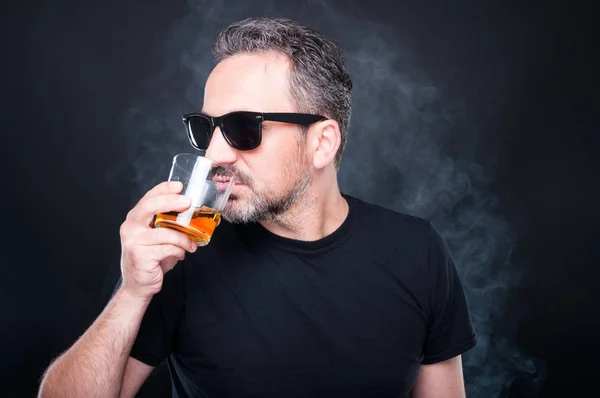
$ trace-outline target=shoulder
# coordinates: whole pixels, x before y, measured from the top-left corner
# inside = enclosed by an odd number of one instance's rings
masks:
[[[425,270],[432,266],[441,265],[453,260],[447,244],[441,233],[434,225],[431,220],[421,217],[394,210],[353,197],[348,197],[357,210],[359,220],[356,235],[363,245],[369,247],[380,256],[384,256],[390,263],[410,264],[414,267]]]
[[[345,195],[351,206],[354,206],[359,215],[361,228],[370,231],[374,234],[389,234],[397,238],[401,238],[404,240],[422,240],[423,243],[431,241],[432,237],[436,235],[437,231],[430,221],[425,218],[381,206],[350,195]]]

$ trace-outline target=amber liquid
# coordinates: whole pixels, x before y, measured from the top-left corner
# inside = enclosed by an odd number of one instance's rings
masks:
[[[204,246],[208,244],[216,227],[220,221],[222,213],[205,206],[202,206],[193,212],[189,225],[177,224],[177,216],[181,213],[175,212],[159,213],[156,217],[154,225],[157,227],[162,227],[174,229],[182,232],[189,236],[198,246]]]

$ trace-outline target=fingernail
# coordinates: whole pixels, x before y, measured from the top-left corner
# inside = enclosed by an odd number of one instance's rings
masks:
[[[197,247],[196,243],[192,243],[191,247],[191,251],[194,252],[196,251],[198,246]]]
[[[189,197],[181,195],[178,199],[179,203],[181,203],[183,205],[190,205],[191,203],[191,201]]]

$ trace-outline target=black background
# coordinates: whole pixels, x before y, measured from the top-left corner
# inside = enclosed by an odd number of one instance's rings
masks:
[[[507,379],[493,396],[529,396],[552,397],[579,396],[587,386],[595,391],[600,333],[598,279],[598,181],[597,62],[598,43],[592,13],[573,4],[491,2],[485,6],[466,1],[444,2],[427,1],[399,3],[373,0],[331,3],[330,13],[338,9],[371,23],[391,26],[399,39],[409,37],[413,56],[434,81],[453,79],[454,90],[464,95],[460,113],[480,115],[488,124],[471,123],[468,135],[456,126],[447,142],[448,151],[460,158],[462,151],[453,149],[463,136],[476,143],[472,159],[494,157],[491,181],[484,189],[497,199],[495,209],[511,227],[517,237],[510,262],[521,271],[519,281],[503,299],[507,310],[494,314],[496,330],[509,337],[522,357],[534,358],[537,375]],[[181,1],[56,1],[4,4],[3,110],[4,209],[3,270],[0,282],[0,307],[3,321],[0,396],[34,397],[40,376],[51,359],[69,347],[102,310],[117,274],[120,250],[118,228],[140,191],[130,188],[138,170],[128,166],[133,139],[122,123],[124,113],[146,96],[164,64],[166,33],[192,13],[189,4]],[[166,371],[159,367],[139,396],[168,396],[169,387]],[[359,158],[359,151],[350,146],[342,164],[342,184],[352,188],[350,165]],[[312,21],[300,6],[279,7],[280,13],[295,9],[305,24]],[[328,14],[318,16],[319,26],[326,30]],[[391,199],[368,197],[386,206]],[[467,383],[480,382],[466,371]],[[268,13],[255,6],[252,15]],[[372,136],[386,140],[385,131]]]

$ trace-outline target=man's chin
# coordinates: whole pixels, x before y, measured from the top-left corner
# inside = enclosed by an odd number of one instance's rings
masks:
[[[247,201],[236,196],[231,195],[223,211],[222,216],[224,220],[230,223],[235,224],[246,224],[254,221],[253,217],[249,217],[247,206]]]

